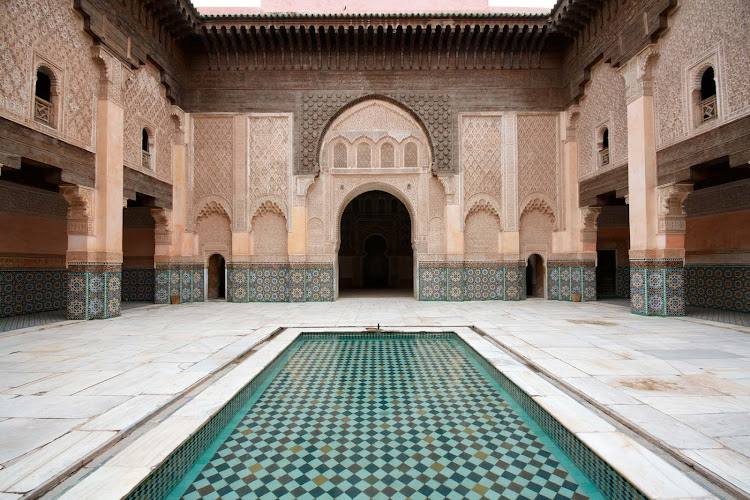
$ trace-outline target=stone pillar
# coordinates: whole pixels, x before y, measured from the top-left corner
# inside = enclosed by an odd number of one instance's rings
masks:
[[[179,296],[179,303],[204,301],[204,279],[203,264],[196,261],[191,235],[186,232],[188,207],[187,164],[187,149],[184,132],[187,116],[178,106],[172,106],[171,114],[174,122],[172,153],[173,178],[172,209],[158,208],[151,211],[155,224],[155,304],[170,304],[172,296]]]
[[[654,59],[658,56],[655,46],[651,45],[627,63],[620,71],[625,81],[628,128],[628,197],[630,220],[630,249],[631,309],[633,313],[646,315],[675,316],[685,315],[684,270],[684,214],[683,210],[682,234],[675,234],[672,228],[678,215],[674,213],[674,198],[682,199],[676,203],[681,204],[689,192],[686,186],[665,189],[658,186],[658,176],[655,137],[651,66]],[[671,214],[661,216],[665,210]],[[669,208],[661,207],[666,202]]]
[[[99,319],[120,315],[121,292],[123,207],[123,135],[124,131],[123,84],[128,71],[117,58],[100,46],[95,46],[91,54],[100,65],[101,75],[98,91],[96,133],[95,188],[91,189],[78,186],[61,186],[61,192],[69,203],[68,222],[69,241],[67,255],[69,275],[68,286],[68,319]]]

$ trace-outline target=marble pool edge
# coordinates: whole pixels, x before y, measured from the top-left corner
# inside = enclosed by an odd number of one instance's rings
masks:
[[[469,327],[398,327],[398,333],[454,333],[498,370],[597,455],[650,499],[707,499],[716,497],[674,466],[621,431],[554,385]],[[311,328],[286,328],[250,356],[187,402],[152,429],[145,433],[57,497],[62,500],[107,499],[119,499],[125,497],[165,461],[180,446],[192,436],[303,333],[378,333],[365,328],[337,327],[327,328],[315,327]]]

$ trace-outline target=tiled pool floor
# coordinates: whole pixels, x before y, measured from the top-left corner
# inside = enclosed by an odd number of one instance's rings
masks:
[[[251,405],[204,456],[169,498],[198,499],[279,498],[314,499],[345,498],[419,499],[428,498],[527,498],[570,499],[603,498],[593,485],[553,443],[497,384],[490,381],[477,365],[465,355],[456,341],[448,339],[394,340],[304,340],[257,401]]]

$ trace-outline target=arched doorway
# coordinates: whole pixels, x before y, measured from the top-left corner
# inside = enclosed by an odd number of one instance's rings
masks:
[[[214,254],[209,258],[208,265],[208,299],[222,299],[226,298],[225,269],[225,260],[223,256],[219,254]]]
[[[374,190],[366,192],[353,199],[345,208],[342,215],[339,254],[339,290],[345,295],[353,290],[361,289],[387,291],[390,295],[399,290],[410,295],[413,289],[413,254],[411,238],[411,218],[405,205],[396,197],[386,192]]]
[[[537,254],[531,254],[527,260],[526,275],[526,291],[527,297],[533,297],[544,298],[545,294],[545,283],[546,271],[543,258]]]

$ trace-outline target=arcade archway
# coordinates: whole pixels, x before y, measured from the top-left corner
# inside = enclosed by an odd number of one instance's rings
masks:
[[[338,256],[339,276],[339,292],[345,296],[355,290],[366,290],[370,293],[380,291],[391,294],[401,291],[405,294],[411,294],[413,289],[413,260],[411,217],[405,205],[396,197],[383,191],[367,191],[354,198],[343,211],[340,228],[340,244]]]

